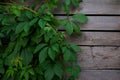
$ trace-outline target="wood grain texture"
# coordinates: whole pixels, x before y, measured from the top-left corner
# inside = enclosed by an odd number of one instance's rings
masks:
[[[78,63],[81,67],[83,69],[95,69],[95,70],[99,69],[103,70],[101,69],[120,69],[120,47],[85,47],[81,46],[82,52],[78,52]]]
[[[111,45],[115,46],[113,45],[120,46],[120,32],[82,32],[82,35],[78,35],[66,36],[66,39],[71,43],[79,45],[100,45],[105,46],[105,45],[109,46],[113,46]]]
[[[79,79],[76,80],[120,80],[120,70],[83,70],[80,74],[80,75]]]
[[[118,31],[119,30],[120,32],[120,17],[118,16],[88,16],[89,21],[87,23],[83,24],[79,24],[80,29],[83,30],[113,30]],[[56,18],[61,20],[62,19],[67,17],[61,16],[56,16]],[[64,28],[62,27],[58,28],[61,30],[64,30]]]
[[[91,14],[117,14],[115,15],[120,14],[120,8],[119,10],[120,4],[120,0],[84,0],[83,3],[81,3],[79,7],[77,9],[73,9],[71,12],[71,14],[81,13],[82,11],[82,13]],[[54,11],[55,13],[60,14],[64,14],[62,10],[61,5],[60,6],[60,7]]]

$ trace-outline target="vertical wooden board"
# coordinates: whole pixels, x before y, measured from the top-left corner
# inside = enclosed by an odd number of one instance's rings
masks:
[[[116,68],[120,69],[120,47],[94,47],[92,48],[93,52],[92,54],[94,63],[94,67],[98,69],[110,69],[108,68],[112,69],[113,68],[118,69]]]
[[[120,70],[83,70],[80,74],[80,75],[79,79],[76,80],[120,80]]]

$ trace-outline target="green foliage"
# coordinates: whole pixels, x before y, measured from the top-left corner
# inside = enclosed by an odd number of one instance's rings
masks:
[[[63,80],[63,79],[66,74],[69,75],[68,80],[74,80],[79,77],[78,76],[80,71],[80,67],[77,64],[77,52],[81,50],[80,49],[79,46],[73,45],[67,42],[65,36],[67,32],[68,35],[72,35],[74,33],[80,34],[80,28],[77,23],[85,23],[88,21],[87,17],[83,14],[76,14],[72,16],[69,16],[70,12],[70,5],[72,5],[76,8],[82,0],[67,0],[62,3],[63,5],[63,9],[67,15],[67,18],[60,20],[59,20],[53,15],[52,11],[59,6],[58,5],[58,4],[60,0],[46,0],[40,1],[40,5],[38,4],[25,6],[21,5],[24,4],[25,0],[19,0],[20,4],[11,0],[9,1],[5,0],[7,1],[0,2],[0,80]],[[58,30],[58,26],[59,27],[62,26],[66,29],[65,30],[64,32]]]

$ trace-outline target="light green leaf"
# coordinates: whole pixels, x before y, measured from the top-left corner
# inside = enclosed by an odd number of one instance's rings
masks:
[[[54,61],[55,59],[55,55],[56,55],[55,51],[51,50],[53,49],[51,48],[48,49],[48,54],[50,58]]]
[[[71,2],[71,0],[66,0],[65,4],[66,2],[66,5],[69,5]]]
[[[44,28],[47,22],[45,20],[41,19],[38,21],[39,26],[42,28]]]
[[[39,56],[39,62],[42,63],[44,62],[47,57],[48,49],[48,47],[46,47],[40,51]]]
[[[88,20],[87,16],[86,16],[83,14],[75,14],[74,16],[73,14],[73,19],[81,23],[86,23]]]

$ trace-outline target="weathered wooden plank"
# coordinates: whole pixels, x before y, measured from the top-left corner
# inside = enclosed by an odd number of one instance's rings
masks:
[[[115,31],[120,30],[120,17],[116,16],[90,16],[88,17],[89,21],[85,24],[79,24],[79,25],[82,31],[83,30],[117,30]],[[56,16],[57,19],[62,19],[66,17],[63,16]],[[61,29],[61,27],[58,29],[63,30],[64,30],[63,26]]]
[[[79,79],[76,80],[120,80],[120,70],[83,70],[80,74],[80,75]]]
[[[120,47],[96,47],[92,48],[93,53],[92,53],[94,64],[95,64],[94,67],[99,68],[114,68],[112,67],[117,68],[119,68],[120,70]]]
[[[78,63],[81,67],[83,69],[120,69],[120,47],[85,47],[81,46],[82,52],[78,52]]]
[[[109,45],[113,45],[120,46],[120,32],[82,32],[82,35],[77,35],[67,36],[66,34],[66,39],[70,42],[74,44],[81,45],[104,45],[102,46],[107,45],[108,46]]]
[[[74,9],[70,12],[73,14],[83,12],[81,13],[92,14],[120,14],[120,8],[119,10],[120,4],[120,0],[84,0],[82,4],[80,4],[80,6],[76,9]],[[55,10],[55,13],[60,14],[64,14],[62,10],[61,6],[61,4],[59,8]]]

